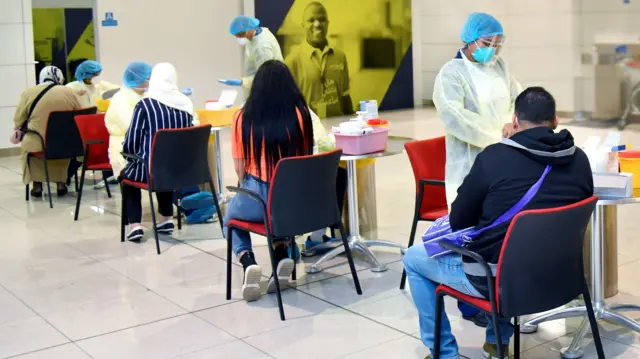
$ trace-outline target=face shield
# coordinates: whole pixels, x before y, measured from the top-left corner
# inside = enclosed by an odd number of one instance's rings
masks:
[[[495,54],[498,55],[505,41],[505,35],[496,35],[494,36],[486,37],[482,37],[476,40],[476,45],[480,48],[495,48]]]
[[[474,41],[476,47],[472,53],[474,60],[479,63],[490,64],[495,63],[496,57],[499,53],[501,49],[504,42],[504,35],[496,35],[494,36],[486,37],[482,37]]]

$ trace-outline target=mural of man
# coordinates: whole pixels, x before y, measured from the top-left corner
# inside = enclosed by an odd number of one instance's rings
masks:
[[[327,37],[329,21],[327,12],[324,6],[318,2],[312,2],[305,8],[302,25],[306,32],[306,40],[286,58],[285,62],[292,72],[297,84],[310,107],[322,118],[333,116],[348,115],[353,113],[353,106],[349,91],[349,73],[345,54],[341,51],[336,49],[329,44]]]

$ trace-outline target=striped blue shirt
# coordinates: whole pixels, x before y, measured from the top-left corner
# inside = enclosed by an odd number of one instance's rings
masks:
[[[148,169],[150,165],[151,146],[156,132],[162,129],[171,129],[193,127],[193,116],[188,113],[166,105],[152,98],[144,98],[135,107],[131,124],[126,134],[123,149],[124,153],[134,154],[143,158],[147,164]],[[148,182],[148,174],[141,162],[133,160],[128,160],[128,165],[123,169],[124,177],[135,182]]]

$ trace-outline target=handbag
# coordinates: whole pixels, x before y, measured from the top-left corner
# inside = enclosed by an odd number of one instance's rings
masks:
[[[38,94],[32,103],[28,112],[25,122],[18,128],[13,131],[9,139],[12,144],[16,145],[22,141],[26,133],[29,120],[36,106],[43,96],[52,88],[57,85],[55,83],[48,86],[42,91]]]
[[[545,178],[551,169],[551,165],[547,165],[543,173],[536,183],[531,187],[519,201],[503,214],[499,217],[490,225],[486,227],[478,229],[471,227],[462,230],[452,231],[449,220],[449,215],[446,215],[436,220],[425,232],[422,236],[422,240],[426,251],[430,258],[434,258],[452,252],[443,248],[439,244],[440,241],[448,242],[458,246],[464,246],[482,233],[509,221],[516,215],[524,209],[524,208],[538,192]]]

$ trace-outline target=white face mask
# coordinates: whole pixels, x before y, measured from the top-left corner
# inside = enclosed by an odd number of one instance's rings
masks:
[[[238,43],[240,44],[238,45],[244,46],[248,45],[250,41],[246,38],[242,37],[243,38],[236,38]]]

